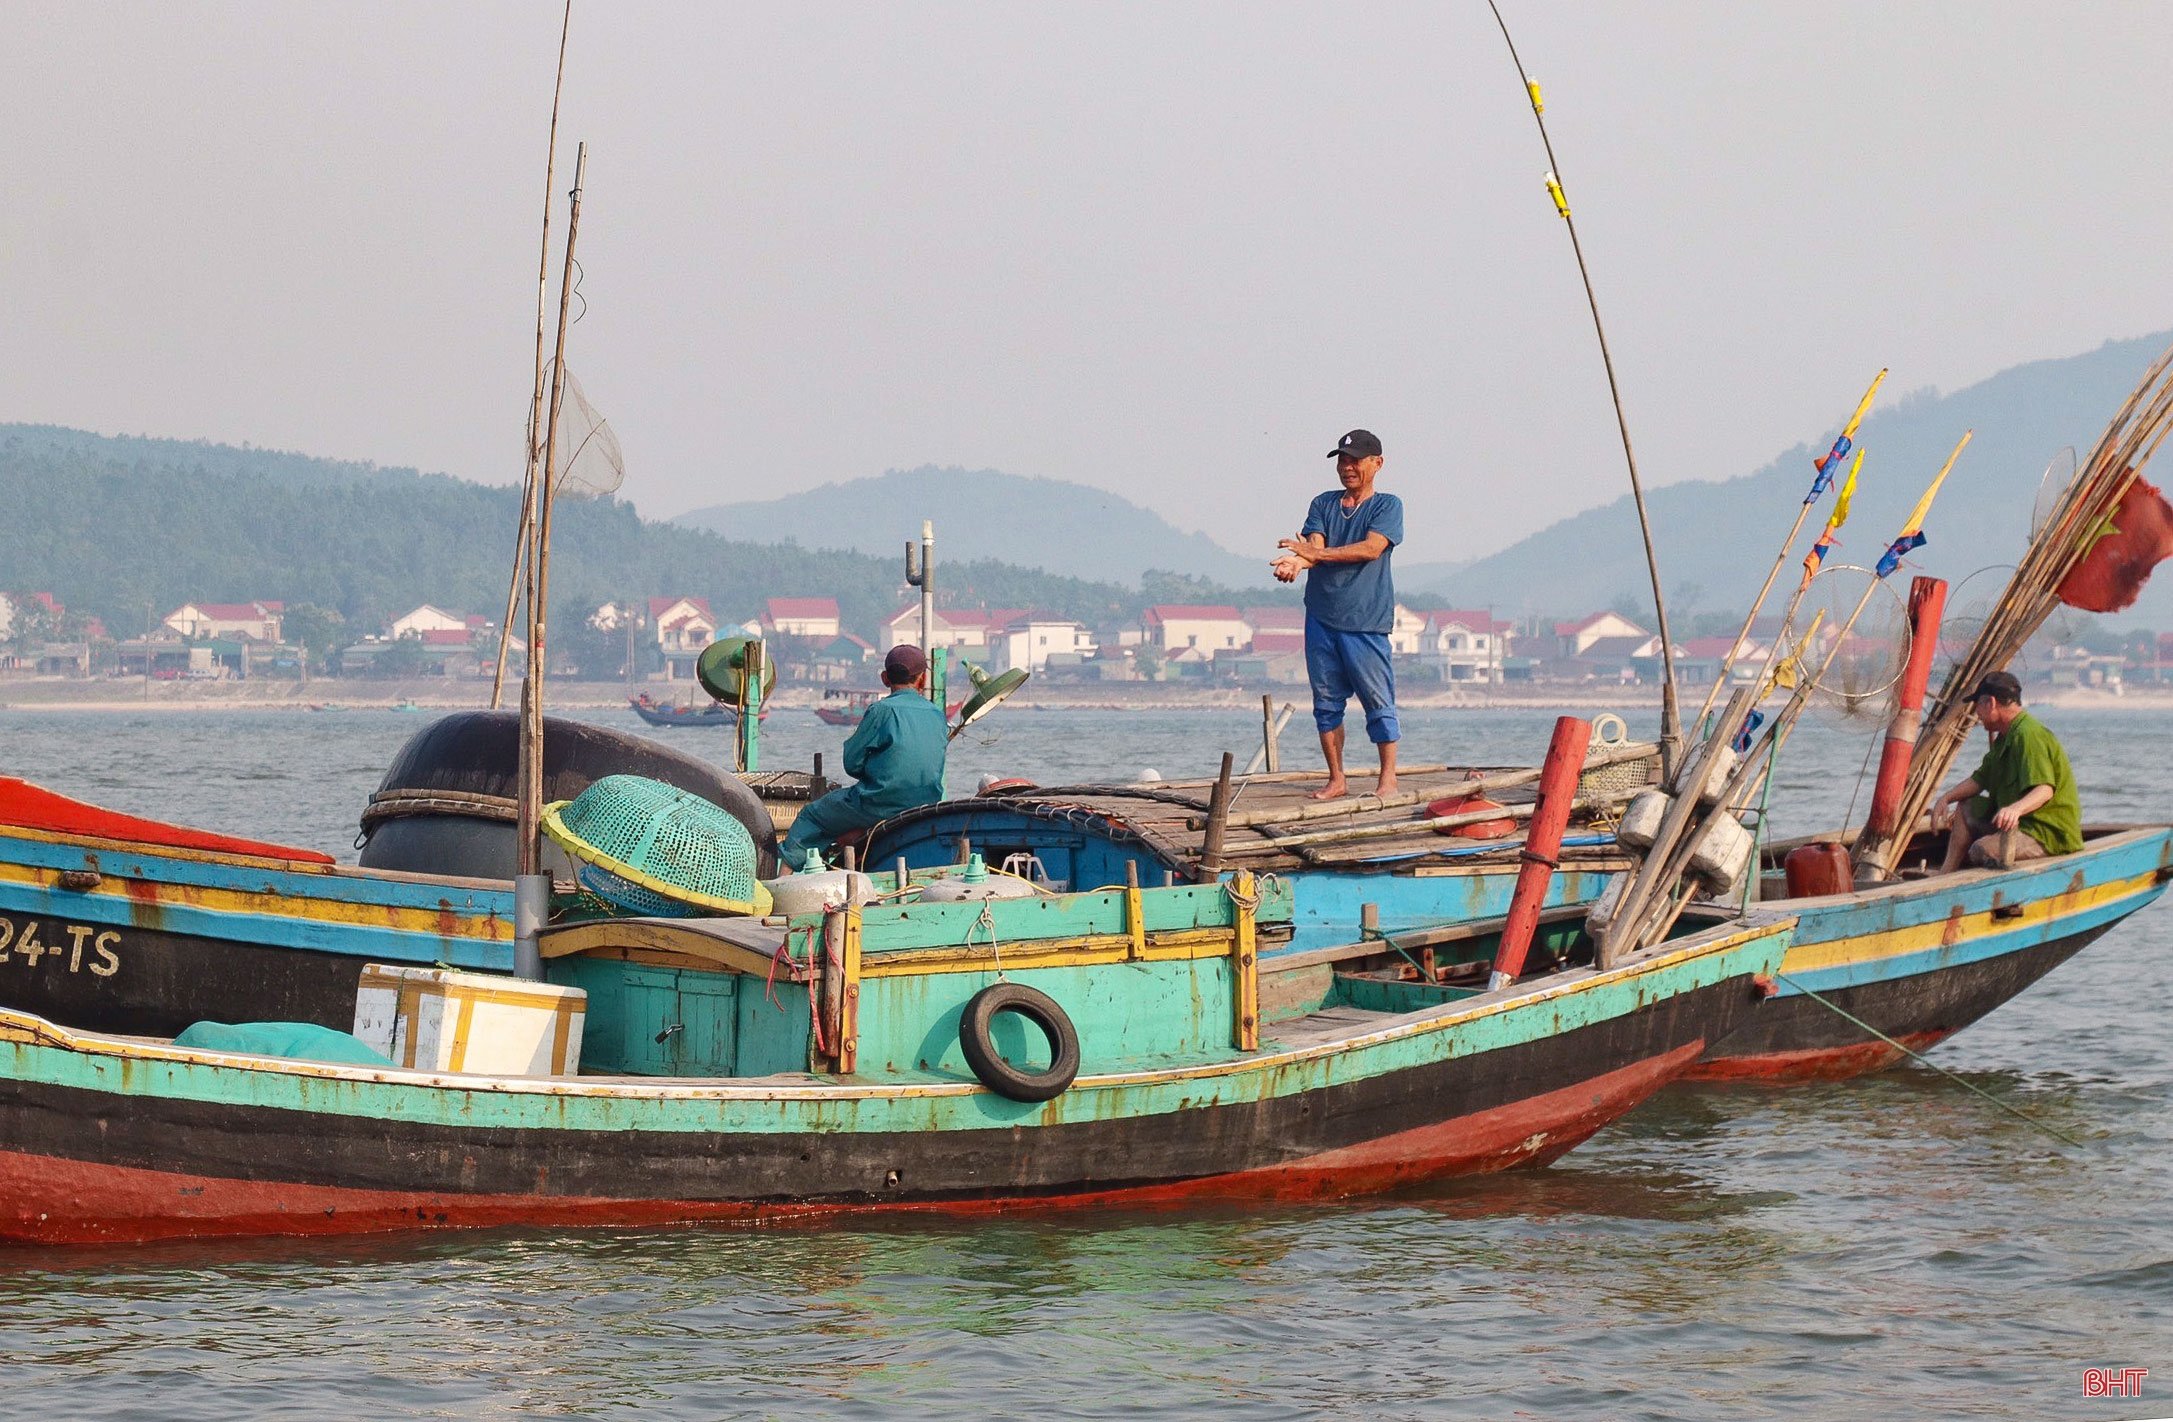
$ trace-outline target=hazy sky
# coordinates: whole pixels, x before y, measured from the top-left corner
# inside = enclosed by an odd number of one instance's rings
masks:
[[[936,461],[1103,485],[1263,558],[1329,476],[1322,454],[1347,425],[1378,430],[1408,510],[1407,560],[1479,555],[1625,487],[1595,343],[1531,118],[1484,0],[1407,4],[576,4],[562,128],[561,193],[577,138],[592,146],[580,247],[588,306],[568,359],[623,439],[630,497],[652,516]],[[1737,475],[1836,425],[1881,363],[1897,395],[2171,325],[2173,4],[1611,4],[1503,0],[1526,63],[1546,87],[1549,122],[1597,284],[1647,481]],[[0,4],[0,130],[9,136],[0,210],[0,419],[250,443],[506,481],[518,478],[557,5]]]

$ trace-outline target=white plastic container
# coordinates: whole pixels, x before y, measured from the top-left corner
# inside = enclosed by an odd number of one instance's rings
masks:
[[[1604,890],[1588,907],[1586,921],[1587,932],[1596,942],[1606,937],[1632,877],[1629,873],[1619,873],[1612,877]]]
[[[1718,893],[1725,894],[1736,884],[1749,864],[1755,845],[1755,836],[1733,816],[1724,814],[1715,816],[1689,862],[1690,873]]]
[[[509,1076],[564,1076],[577,1072],[585,1018],[585,991],[516,979],[455,971],[369,964],[363,968],[357,996],[354,1035],[405,1068]]]
[[[869,902],[876,897],[872,879],[864,873],[839,869],[785,875],[763,882],[773,900],[772,914],[787,916],[824,911],[828,909]]]
[[[973,853],[961,873],[927,881],[921,886],[920,901],[926,903],[1033,897],[1036,889],[1028,881],[1016,875],[989,872],[981,854]]]
[[[1649,849],[1655,839],[1672,800],[1670,794],[1655,788],[1644,790],[1631,799],[1622,816],[1615,833],[1617,844],[1627,848],[1640,851]]]
[[[1709,807],[1718,803],[1721,795],[1741,759],[1733,744],[1722,746],[1716,754],[1714,765],[1699,799],[1699,805]],[[1677,772],[1670,784],[1671,791],[1680,795],[1684,784],[1695,768],[1695,757],[1686,757],[1678,768]]]

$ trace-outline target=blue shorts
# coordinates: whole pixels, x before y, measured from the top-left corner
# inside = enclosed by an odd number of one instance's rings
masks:
[[[1304,625],[1306,662],[1314,698],[1314,715],[1317,729],[1327,733],[1343,726],[1346,702],[1355,694],[1365,711],[1368,738],[1376,744],[1394,743],[1401,738],[1395,706],[1395,684],[1388,636],[1382,633],[1352,632],[1328,628],[1309,614]]]

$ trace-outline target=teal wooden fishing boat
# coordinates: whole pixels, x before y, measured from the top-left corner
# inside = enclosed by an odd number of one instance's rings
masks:
[[[59,1243],[250,1233],[308,1234],[509,1224],[637,1224],[887,1209],[980,1211],[1062,1203],[1328,1197],[1553,1160],[1672,1079],[1755,1012],[1794,927],[1785,916],[1700,922],[1605,972],[1593,968],[1575,916],[1544,923],[1529,973],[1495,991],[1421,975],[1411,955],[1376,940],[1263,965],[1260,948],[1290,931],[1289,886],[1242,873],[1216,884],[946,903],[870,904],[785,919],[609,919],[553,929],[543,942],[551,980],[587,994],[579,1074],[521,1076],[274,1059],[70,1030],[18,1011],[0,1015],[0,1237]]]

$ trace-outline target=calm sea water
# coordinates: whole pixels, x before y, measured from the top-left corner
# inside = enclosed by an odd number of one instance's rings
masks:
[[[82,1252],[0,1250],[0,1418],[780,1417],[1860,1417],[1898,1415],[2127,1418],[2173,1414],[2173,968],[2173,910],[2158,905],[1935,1054],[1933,1060],[2086,1143],[2064,1147],[1921,1066],[1843,1085],[1674,1088],[1552,1168],[1336,1206],[1023,1216],[987,1221],[216,1244]],[[113,807],[315,846],[350,857],[356,814],[394,750],[425,718],[394,713],[0,714],[0,769]],[[1224,748],[1249,752],[1256,713],[1003,711],[956,749],[954,787],[988,771],[1066,780],[1154,766],[1168,776],[1208,772]],[[2051,712],[2076,764],[2088,817],[2143,819],[2173,815],[2173,714]],[[1785,750],[1773,806],[1779,833],[1830,826],[1869,796],[1857,779],[1874,726],[1836,718],[1807,725]],[[1408,713],[1407,759],[1528,762],[1544,749],[1550,714],[1510,710]],[[777,712],[765,732],[765,765],[797,765],[843,741],[804,712]],[[2084,1368],[2150,1367],[2141,1399],[2086,1399]],[[725,735],[703,729],[653,734],[721,760]],[[1302,715],[1285,741],[1294,763],[1305,751]],[[637,730],[629,712],[592,717]]]

